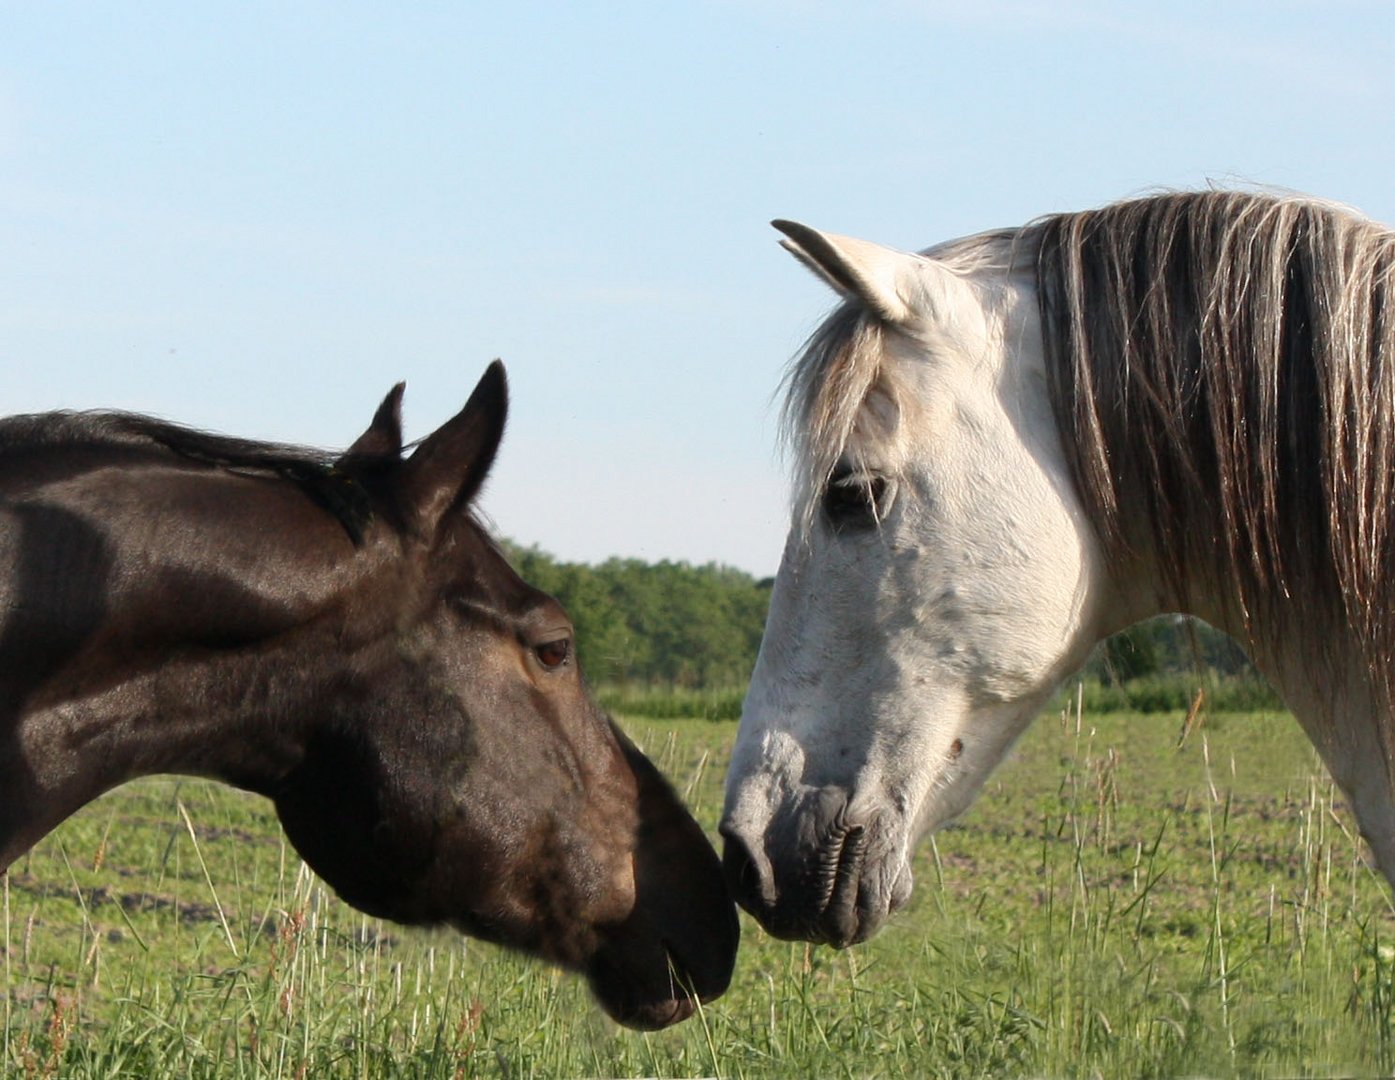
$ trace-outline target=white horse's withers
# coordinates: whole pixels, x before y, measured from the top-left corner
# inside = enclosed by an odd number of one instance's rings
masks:
[[[1146,199],[951,243],[918,256],[780,221],[787,248],[846,297],[791,370],[785,420],[797,464],[793,519],[731,766],[723,821],[728,877],[738,898],[773,934],[843,945],[865,939],[911,892],[910,854],[920,836],[960,814],[1050,694],[1104,636],[1161,611],[1193,612],[1237,637],[1281,691],[1344,790],[1387,878],[1395,871],[1390,722],[1395,540],[1387,528],[1395,473],[1395,328],[1385,325],[1395,238],[1380,227],[1317,202],[1244,193],[1211,192]]]

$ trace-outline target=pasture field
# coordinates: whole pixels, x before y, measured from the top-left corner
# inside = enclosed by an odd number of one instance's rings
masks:
[[[842,952],[770,940],[747,919],[732,992],[677,1029],[644,1036],[615,1028],[590,1003],[580,980],[446,932],[407,931],[354,914],[307,873],[282,838],[268,803],[208,782],[155,778],[110,793],[13,865],[3,887],[4,1076],[77,1078],[144,1077],[801,1076],[1330,1076],[1387,1073],[1395,1066],[1395,917],[1385,885],[1366,865],[1350,819],[1297,726],[1284,713],[1215,713],[1183,736],[1184,714],[1080,716],[1070,710],[1043,715],[965,818],[919,851],[915,899],[873,942]],[[714,827],[734,722],[631,720],[625,725],[677,783],[706,825]]]

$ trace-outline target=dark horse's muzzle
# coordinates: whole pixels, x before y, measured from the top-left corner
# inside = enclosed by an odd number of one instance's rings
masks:
[[[699,1004],[719,997],[729,985],[739,941],[739,921],[726,886],[719,858],[704,833],[655,766],[616,727],[615,732],[636,779],[639,799],[639,833],[634,857],[636,904],[630,918],[607,934],[607,942],[587,966],[587,976],[601,1004],[614,1019],[634,1028],[657,1029],[689,1017]]]

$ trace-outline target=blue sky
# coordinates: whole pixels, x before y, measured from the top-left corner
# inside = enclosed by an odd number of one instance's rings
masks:
[[[786,362],[831,303],[831,295],[780,251],[767,220],[782,216],[908,248],[1153,189],[1240,180],[1314,192],[1395,222],[1395,7],[1382,2],[1110,3],[1083,1],[632,3],[14,3],[0,0],[0,412],[115,405],[233,433],[335,447],[351,442],[391,383],[405,378],[408,435],[421,436],[460,407],[490,358],[505,359],[514,393],[510,432],[484,504],[501,533],[576,561],[617,555],[725,562],[762,575],[775,571],[786,523],[785,471],[777,452],[773,395]]]

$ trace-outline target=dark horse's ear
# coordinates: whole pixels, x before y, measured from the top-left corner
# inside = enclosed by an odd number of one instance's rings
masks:
[[[399,382],[387,394],[364,433],[346,450],[337,463],[341,467],[346,464],[366,460],[397,459],[401,454],[402,440],[401,406],[405,383]]]
[[[475,496],[489,472],[503,434],[507,410],[507,387],[503,364],[496,359],[487,369],[462,410],[423,441],[404,465],[401,479],[403,504],[414,515],[416,524],[423,533],[432,534],[450,512],[464,506]]]

